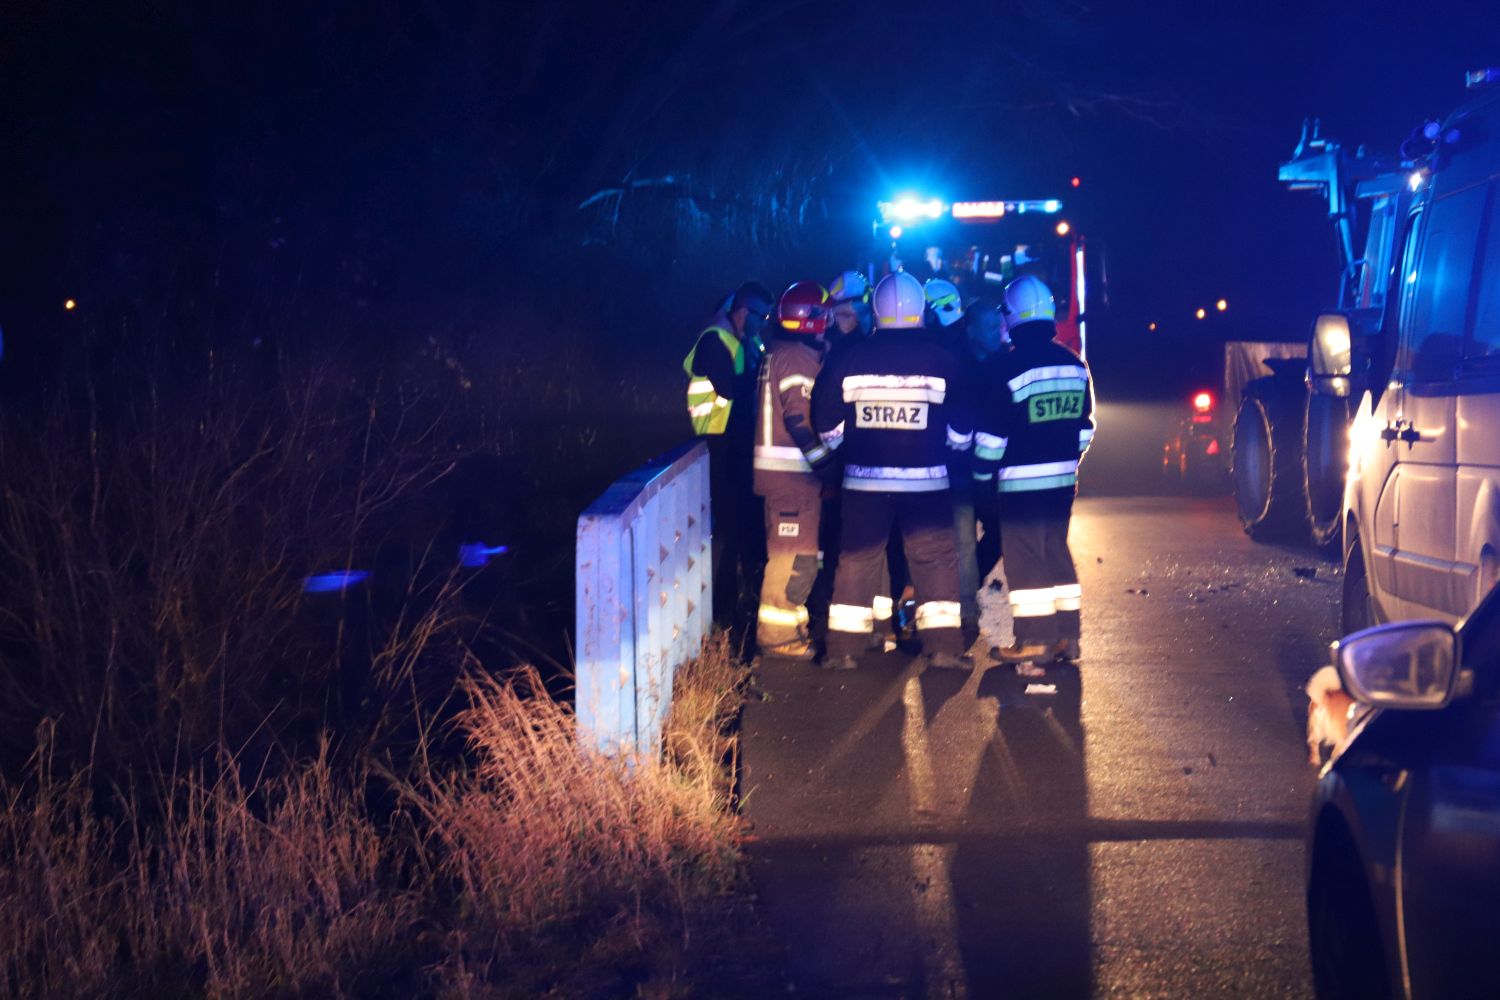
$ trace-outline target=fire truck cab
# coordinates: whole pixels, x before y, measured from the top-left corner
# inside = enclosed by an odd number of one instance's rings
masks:
[[[1090,253],[1085,239],[1065,213],[1062,199],[954,201],[905,194],[879,203],[871,227],[871,243],[867,258],[867,273],[877,276],[903,269],[924,280],[940,276],[956,283],[966,299],[983,295],[998,299],[1005,284],[1015,277],[1031,273],[1046,282],[1057,302],[1058,341],[1086,357],[1088,310],[1105,305],[1107,280],[1100,254]]]

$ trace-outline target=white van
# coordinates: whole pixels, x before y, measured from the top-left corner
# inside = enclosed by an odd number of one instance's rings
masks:
[[[1400,241],[1387,277],[1385,308],[1377,313],[1330,314],[1318,318],[1309,374],[1315,391],[1358,399],[1350,431],[1349,471],[1344,497],[1344,632],[1398,618],[1433,617],[1454,620],[1469,612],[1500,576],[1500,86],[1487,86],[1444,123],[1428,125],[1421,134],[1430,145],[1414,163],[1409,180],[1413,192],[1395,234]]]

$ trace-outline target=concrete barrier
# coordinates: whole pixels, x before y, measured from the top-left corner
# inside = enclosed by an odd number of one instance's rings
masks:
[[[659,750],[663,720],[669,707],[675,669],[698,654],[711,623],[712,595],[709,457],[705,443],[693,440],[646,464],[617,481],[578,518],[576,540],[576,708],[581,742],[611,753],[654,754]]]

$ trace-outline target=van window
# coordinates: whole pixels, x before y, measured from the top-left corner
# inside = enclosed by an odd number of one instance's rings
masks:
[[[1396,369],[1415,382],[1450,380],[1462,355],[1480,224],[1486,204],[1487,185],[1478,185],[1434,200],[1427,209],[1425,238],[1415,271],[1408,271],[1402,281],[1416,282],[1410,310],[1404,321]]]
[[[1492,183],[1487,213],[1488,217],[1485,236],[1485,244],[1481,254],[1475,313],[1470,341],[1466,346],[1466,358],[1494,358],[1500,361],[1500,194]]]

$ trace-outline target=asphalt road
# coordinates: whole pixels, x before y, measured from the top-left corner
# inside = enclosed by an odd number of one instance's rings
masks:
[[[742,785],[753,830],[752,871],[763,912],[784,943],[798,995],[854,997],[1310,996],[1302,896],[1304,821],[1314,777],[1303,739],[1306,703],[1300,689],[1334,636],[1339,585],[1335,567],[1309,553],[1254,545],[1242,535],[1227,500],[1109,498],[1079,501],[1071,541],[1084,589],[1084,658],[1080,666],[1050,671],[1056,694],[1026,693],[1024,681],[980,655],[974,672],[920,672],[901,654],[872,655],[858,672],[830,673],[802,664],[764,662],[758,679],[765,696],[745,712]],[[1011,634],[1003,594],[987,591],[984,647]]]

